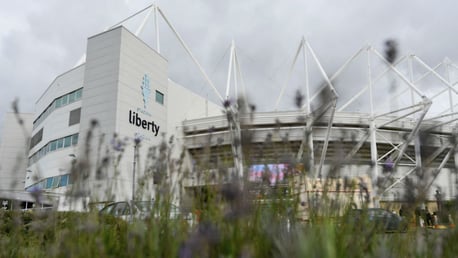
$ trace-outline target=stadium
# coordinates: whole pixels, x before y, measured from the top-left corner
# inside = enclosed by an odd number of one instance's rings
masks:
[[[272,187],[289,183],[287,174],[304,175],[307,182],[301,186],[302,201],[307,202],[306,192],[321,192],[326,179],[334,180],[334,192],[349,192],[335,183],[347,179],[358,181],[358,193],[368,195],[358,201],[371,203],[407,201],[411,184],[419,186],[413,190],[430,202],[455,199],[457,179],[456,116],[458,67],[449,60],[432,67],[415,55],[396,57],[394,42],[388,41],[384,54],[370,46],[364,46],[346,61],[332,74],[322,66],[310,43],[304,38],[300,42],[276,99],[270,100],[270,111],[258,111],[247,95],[242,75],[242,67],[235,43],[231,44],[225,94],[220,93],[173,25],[158,6],[152,5],[130,17],[146,15],[135,34],[122,26],[126,19],[106,31],[88,38],[87,51],[82,63],[57,77],[37,101],[26,167],[20,174],[26,180],[19,188],[28,192],[43,191],[50,205],[57,205],[61,210],[81,208],[70,205],[67,191],[75,191],[91,203],[128,199],[138,195],[139,179],[146,180],[147,191],[137,198],[155,198],[161,177],[157,175],[158,167],[148,164],[152,147],[157,157],[162,153],[153,146],[159,146],[173,136],[175,148],[168,153],[168,159],[182,159],[182,168],[167,167],[165,178],[171,182],[175,203],[183,202],[182,192],[190,195],[198,189],[217,182],[227,182],[235,177],[261,184],[265,179]],[[158,29],[156,25],[156,47],[148,45],[137,36],[151,15],[164,20],[215,95],[213,99],[195,93],[168,77],[168,63],[176,62],[161,55]],[[23,193],[2,191],[2,199],[34,202]],[[294,108],[284,108],[285,96],[294,91]],[[78,177],[84,178],[85,184],[77,185]],[[101,152],[110,157],[104,164]],[[290,85],[300,85],[299,89],[291,89]],[[202,175],[212,175],[210,180]]]

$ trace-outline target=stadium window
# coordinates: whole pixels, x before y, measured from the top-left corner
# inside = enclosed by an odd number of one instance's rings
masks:
[[[67,186],[68,182],[68,174],[64,175],[63,174],[60,178],[60,180],[59,187]]]
[[[31,149],[35,146],[40,142],[41,142],[43,134],[43,128],[41,129],[31,138],[31,142],[30,149]]]
[[[78,134],[76,134],[72,136],[72,145],[77,145],[78,143]]]
[[[65,148],[70,146],[71,144],[71,136],[68,136],[64,138],[64,146]]]
[[[162,106],[164,103],[164,94],[156,90],[156,96],[155,98],[157,103],[161,104]]]
[[[63,147],[63,142],[64,142],[63,138],[59,139],[57,141],[57,149],[59,149]]]
[[[69,94],[69,103],[71,103],[75,101],[76,99],[76,92],[73,92]]]
[[[58,108],[62,106],[61,98],[59,98],[55,100],[55,107]]]
[[[57,146],[57,141],[52,141],[50,144],[50,151],[52,151],[56,150]]]
[[[52,188],[57,188],[59,185],[60,180],[60,176],[57,176],[53,178]]]
[[[79,100],[82,96],[82,88],[78,89],[75,93],[75,100]]]
[[[68,103],[68,95],[65,95],[61,97],[61,102],[62,106],[69,104]]]
[[[81,108],[80,108],[70,111],[69,116],[69,126],[80,123],[81,112]]]
[[[53,178],[51,177],[46,179],[46,183],[45,188],[48,189],[52,188],[53,182]]]

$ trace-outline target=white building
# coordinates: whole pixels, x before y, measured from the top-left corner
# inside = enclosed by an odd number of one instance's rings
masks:
[[[33,114],[25,113],[15,114],[17,113],[6,113],[4,123],[2,130],[2,136],[0,140],[0,199],[4,199],[0,205],[10,207],[10,200],[32,200],[28,194],[24,194],[24,179],[30,175],[26,175],[27,159],[27,152],[29,144],[29,137],[31,130]]]
[[[444,200],[451,200],[457,195],[455,170],[457,166],[454,101],[450,101],[450,108],[439,115],[431,112],[431,105],[444,104],[437,94],[424,95],[414,83],[419,83],[429,74],[419,74],[416,82],[404,82],[409,75],[383,60],[378,65],[399,76],[412,103],[398,110],[387,104],[385,99],[375,94],[377,87],[384,89],[395,77],[375,84],[384,72],[368,86],[364,80],[361,90],[352,84],[353,93],[347,92],[341,101],[332,84],[343,70],[360,54],[373,55],[374,48],[365,47],[340,68],[338,73],[329,78],[320,66],[320,75],[327,84],[311,90],[306,82],[307,102],[296,110],[276,110],[287,83],[283,85],[274,108],[268,112],[236,113],[237,107],[228,105],[227,110],[234,113],[222,114],[223,108],[171,80],[168,75],[168,60],[122,26],[88,38],[85,63],[59,75],[37,101],[31,134],[27,168],[13,169],[11,160],[6,162],[1,176],[10,178],[14,181],[25,180],[22,188],[29,192],[41,191],[62,209],[73,209],[71,200],[82,198],[90,202],[103,202],[136,198],[145,200],[157,197],[157,183],[165,179],[172,183],[172,192],[177,193],[185,187],[191,193],[209,181],[202,180],[202,171],[219,170],[219,164],[224,163],[226,172],[252,176],[255,182],[260,178],[252,174],[253,167],[266,165],[283,166],[289,160],[303,165],[302,172],[315,179],[325,176],[338,167],[343,176],[371,178],[377,197],[388,201],[399,200],[405,189],[404,184],[411,177],[424,171],[428,182],[418,192],[426,192],[426,199],[434,200],[435,189],[441,188]],[[3,130],[1,157],[13,157],[19,149],[7,149],[9,145],[19,146],[18,129],[13,126]],[[239,65],[232,45],[226,93],[228,99],[233,76],[236,92]],[[363,103],[370,104],[364,114],[348,108],[364,97]],[[242,131],[249,128],[252,138],[248,149],[241,145]],[[310,55],[310,46],[303,40],[293,62],[293,67],[299,54]],[[435,74],[452,98],[450,87],[456,84]],[[198,64],[178,34],[166,21],[192,59]],[[387,179],[382,187],[374,184],[379,178]],[[219,97],[223,100],[201,68],[200,70]],[[0,184],[6,190],[11,183],[2,180]],[[372,109],[374,104],[382,105],[382,110]],[[159,34],[157,30],[157,46],[159,50]],[[191,174],[185,176],[185,170],[191,170]],[[0,198],[10,198],[4,192]],[[160,9],[152,5],[156,13]],[[176,177],[185,177],[182,182]],[[307,79],[309,70],[305,69]],[[371,73],[367,73],[371,82]]]
[[[143,178],[147,181],[143,188],[148,189],[137,197],[144,199],[153,198],[153,178],[145,178],[145,171],[152,171],[151,165],[146,164],[146,157],[151,147],[158,146],[173,135],[179,140],[179,126],[183,120],[221,114],[221,108],[168,79],[167,60],[122,26],[88,38],[86,58],[85,63],[57,77],[37,101],[34,119],[29,162],[27,169],[32,176],[26,178],[25,187],[29,192],[39,188],[60,198],[62,208],[68,207],[63,198],[70,185],[74,193],[80,197],[90,197],[90,202],[122,200],[131,199],[133,187],[140,188],[139,183]],[[181,153],[180,142],[175,142],[176,147],[170,157],[176,157]],[[78,166],[72,174],[72,166]],[[138,147],[134,140],[138,138]],[[76,186],[77,181],[83,184]]]

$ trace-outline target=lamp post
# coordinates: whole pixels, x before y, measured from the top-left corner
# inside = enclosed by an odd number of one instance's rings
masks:
[[[132,189],[132,202],[135,198],[135,181],[136,165],[136,161],[138,156],[138,152],[137,148],[141,140],[140,138],[136,137],[135,136],[134,143],[134,149],[133,166],[133,172]]]

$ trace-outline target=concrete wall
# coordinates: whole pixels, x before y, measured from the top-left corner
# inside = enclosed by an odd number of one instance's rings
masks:
[[[123,27],[118,27],[88,38],[86,63],[57,77],[36,103],[35,119],[57,98],[76,89],[83,87],[83,92],[81,100],[54,110],[33,130],[33,135],[43,128],[43,140],[28,152],[31,156],[52,140],[72,134],[79,134],[78,145],[49,153],[27,168],[33,172],[25,185],[30,186],[44,178],[70,173],[72,161],[77,160],[77,167],[72,186],[48,189],[48,191],[63,197],[67,190],[71,190],[84,200],[89,196],[91,202],[125,200],[132,199],[133,181],[137,192],[141,183],[146,189],[136,197],[145,200],[153,198],[155,185],[151,173],[155,172],[160,162],[160,145],[172,136],[176,139],[172,151],[165,150],[166,158],[173,159],[179,158],[183,145],[181,134],[183,120],[220,115],[221,108],[202,97],[168,79],[168,62],[158,53]],[[68,126],[69,112],[76,108],[81,108],[80,124]],[[59,200],[60,209],[68,210],[73,204],[69,203]],[[163,95],[163,104],[156,100],[156,91]],[[167,179],[175,182],[180,178],[175,174]],[[159,169],[170,174],[169,167]],[[185,165],[190,166],[188,159]],[[133,177],[135,169],[135,182]]]
[[[26,174],[28,142],[32,128],[33,114],[23,113],[18,114],[24,123],[21,125],[19,124],[15,114],[13,113],[8,113],[5,115],[4,126],[2,130],[0,150],[0,196],[6,192],[19,192],[24,190],[24,179],[26,178]]]
[[[43,137],[41,141],[29,151],[29,158],[44,146],[52,141],[60,138],[78,133],[80,129],[80,123],[69,126],[69,116],[71,111],[81,107],[81,100],[54,109],[41,123],[35,125],[31,135],[32,136],[43,128]],[[41,179],[58,175],[67,174],[70,172],[70,166],[72,159],[69,155],[76,153],[76,145],[71,147],[60,149],[46,155],[37,162],[30,164],[27,169],[31,171],[29,176],[26,180],[25,185],[27,187],[35,183]],[[57,77],[51,84],[45,92],[39,99],[36,104],[34,120],[57,98],[64,95],[81,88],[83,85],[84,69],[86,68],[82,65],[67,72]]]
[[[90,189],[93,200],[123,200],[132,198],[132,184],[134,169],[134,150],[138,151],[138,156],[135,160],[135,181],[143,177],[146,169],[146,157],[150,146],[157,146],[162,140],[161,136],[167,132],[167,103],[169,99],[167,89],[167,61],[147,45],[123,27],[119,27],[90,38],[88,42],[82,111],[81,128],[80,158],[88,161],[92,168],[91,176]],[[85,148],[86,136],[90,129],[92,120],[98,121],[98,125],[93,131],[93,139],[90,143],[92,147],[89,151]],[[95,170],[106,156],[110,163],[97,176]],[[164,104],[157,103],[155,97],[157,90],[164,95]],[[112,144],[116,134],[116,140],[123,143],[122,151]],[[146,89],[145,78],[149,81],[149,90]],[[137,147],[133,141],[138,138],[140,143]],[[151,198],[151,193],[149,197],[139,197],[147,199]]]

